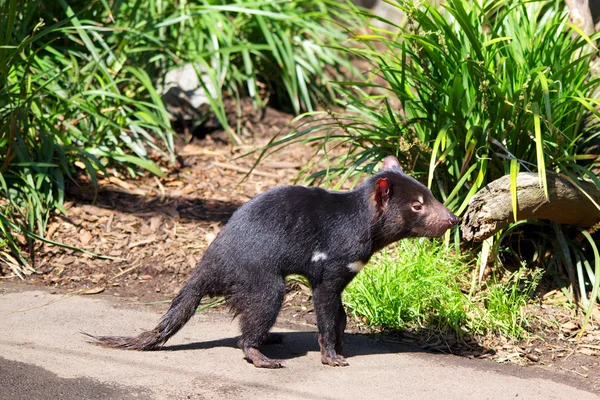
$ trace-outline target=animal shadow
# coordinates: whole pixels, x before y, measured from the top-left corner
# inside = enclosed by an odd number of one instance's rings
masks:
[[[343,355],[348,359],[358,356],[382,354],[390,354],[406,352],[416,353],[431,352],[425,349],[412,345],[389,341],[382,341],[375,338],[371,335],[346,333],[344,337],[344,348]],[[310,352],[320,352],[318,344],[316,332],[299,331],[291,332],[279,333],[283,338],[282,343],[265,345],[261,346],[261,351],[268,357],[278,359],[286,360],[304,356]],[[201,350],[222,347],[237,348],[237,337],[231,337],[216,340],[176,345],[169,345],[162,347],[162,351]]]

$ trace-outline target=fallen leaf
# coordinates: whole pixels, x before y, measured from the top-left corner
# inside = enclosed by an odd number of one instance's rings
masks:
[[[578,325],[571,321],[569,321],[561,325],[561,329],[564,331],[568,331],[567,332],[576,330],[580,327]]]
[[[106,274],[102,273],[98,274],[95,274],[91,276],[91,279],[93,283],[98,283],[98,282],[106,277]]]
[[[544,294],[542,298],[545,299],[546,299],[553,296],[557,295],[561,293],[560,290],[556,289],[548,291],[546,294]]]
[[[151,218],[150,223],[150,228],[152,231],[153,232],[157,232],[158,228],[162,225],[162,218],[159,216],[155,216]]]
[[[178,181],[174,181],[170,182],[167,182],[165,186],[170,187],[182,187],[184,184],[184,182]]]
[[[92,235],[89,231],[85,230],[82,230],[81,233],[80,237],[80,241],[83,245],[87,245],[92,239]]]
[[[193,268],[196,266],[197,262],[197,260],[195,256],[191,254],[188,257],[188,262],[190,267]]]
[[[180,156],[187,156],[208,155],[221,155],[221,153],[201,147],[197,145],[193,144],[188,144],[183,147],[183,148],[179,153]]]
[[[99,217],[104,216],[108,216],[114,214],[114,212],[108,209],[106,209],[91,205],[84,205],[81,207],[84,212],[88,214],[97,216]]]
[[[99,217],[95,215],[92,214],[82,213],[81,216],[82,219],[88,222],[96,223],[99,219]]]
[[[564,303],[568,302],[568,298],[566,296],[562,295],[559,296],[545,299],[544,302],[548,304],[551,304]]]
[[[156,241],[156,235],[152,235],[147,239],[146,239],[136,242],[129,244],[128,247],[129,249],[139,246],[149,244],[155,241]]]
[[[51,223],[47,231],[46,236],[47,239],[52,239],[52,237],[57,230],[59,228],[60,224],[56,222],[52,222],[54,223]]]
[[[587,348],[582,348],[578,349],[579,353],[592,356],[592,355],[596,355],[599,354],[595,351],[591,349]]]
[[[119,186],[124,189],[130,190],[132,187],[130,184],[116,177],[112,176],[108,178],[109,182],[110,182]]]
[[[97,287],[89,289],[84,290],[79,294],[83,295],[91,295],[100,293],[104,291],[105,289],[104,285],[99,287]]]

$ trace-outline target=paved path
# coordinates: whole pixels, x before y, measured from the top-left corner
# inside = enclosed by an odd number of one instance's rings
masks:
[[[284,344],[267,347],[265,354],[284,359],[286,368],[279,370],[260,370],[243,361],[241,351],[235,348],[238,327],[229,316],[214,312],[198,314],[161,352],[134,352],[99,348],[88,344],[79,331],[101,334],[132,334],[154,326],[166,305],[155,307],[133,305],[104,296],[82,297],[76,296],[64,298],[28,287],[0,284],[0,399],[258,399],[545,399],[599,399],[597,395],[580,387],[582,382],[562,374],[554,374],[535,368],[526,368],[458,357],[425,353],[413,348],[375,341],[359,335],[347,335],[346,352],[350,367],[334,368],[321,365],[314,331],[293,330],[281,328],[274,329],[284,334]]]

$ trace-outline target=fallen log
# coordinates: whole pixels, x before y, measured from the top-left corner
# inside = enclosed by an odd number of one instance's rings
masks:
[[[600,222],[600,209],[585,195],[583,190],[598,204],[600,204],[600,191],[594,184],[587,182],[580,182],[581,187],[577,187],[564,176],[548,173],[547,180],[549,199],[546,199],[537,173],[519,173],[517,177],[517,197],[518,201],[517,214],[518,220],[548,220],[560,223],[587,228]],[[506,175],[490,183],[473,196],[462,220],[461,229],[463,240],[480,242],[490,237],[514,221],[510,185],[510,176]]]
[[[595,31],[594,21],[590,7],[589,0],[565,0],[565,2],[569,11],[570,17],[571,22],[580,28],[586,35],[591,36]]]

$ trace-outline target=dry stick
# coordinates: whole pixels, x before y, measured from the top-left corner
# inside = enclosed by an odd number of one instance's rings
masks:
[[[572,372],[585,378],[589,377],[588,376],[587,374],[583,374],[575,370],[571,369],[564,368],[563,366],[560,366],[560,370],[561,369],[565,371]]]
[[[108,280],[108,282],[112,281],[117,278],[141,266],[141,263],[137,264],[139,265],[135,265],[127,269],[120,272]]]
[[[277,179],[281,177],[276,174],[260,171],[255,170],[257,169],[251,170],[251,169],[234,165],[225,163],[222,163],[214,161],[212,164],[214,166],[239,172],[247,174],[261,176],[269,178],[273,178]]]
[[[156,241],[157,241],[157,239],[155,235],[152,235],[150,238],[146,239],[136,242],[129,244],[128,247],[129,249],[140,246],[152,243]]]
[[[582,347],[591,349],[596,350],[600,350],[600,346],[594,345],[590,345],[582,344],[577,347]]]
[[[85,288],[73,291],[66,293],[58,298],[53,299],[43,304],[31,307],[10,312],[7,314],[14,314],[22,312],[25,312],[44,307],[54,303],[60,301],[64,300],[72,296],[82,294],[97,294],[95,293],[85,293],[90,291],[99,289],[101,287],[96,287],[94,288]],[[103,286],[101,290],[96,293],[99,293],[105,289]]]
[[[208,155],[223,156],[223,153],[221,152],[200,148],[201,149],[196,149],[187,151],[183,151],[179,152],[179,155],[183,157],[190,156]]]
[[[160,196],[159,198],[160,202],[163,202],[165,200],[166,196],[166,192],[163,185],[161,183],[159,179],[155,176],[154,179],[159,189]]]

